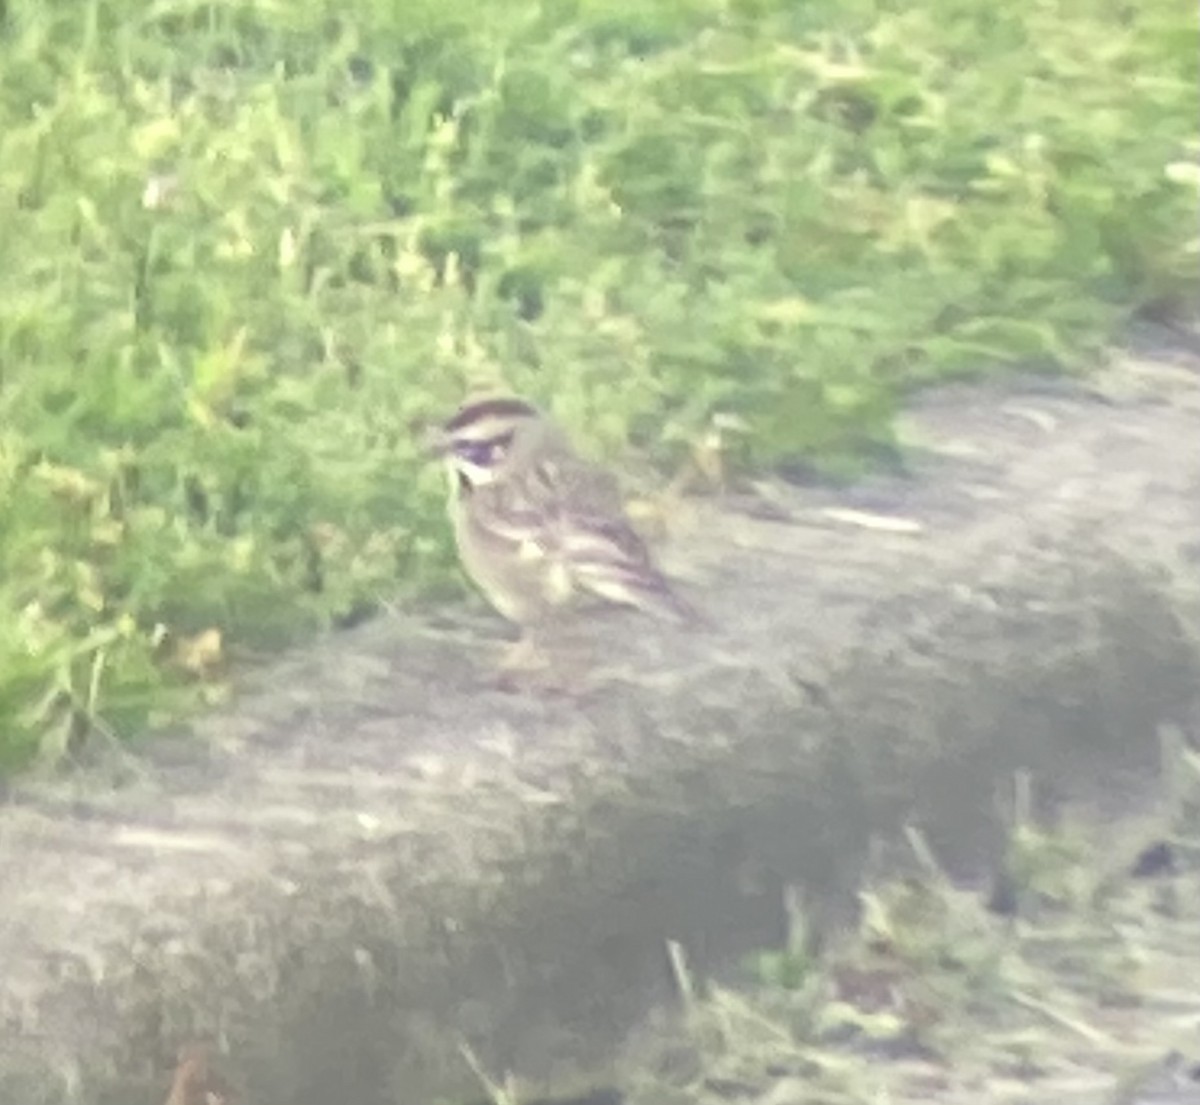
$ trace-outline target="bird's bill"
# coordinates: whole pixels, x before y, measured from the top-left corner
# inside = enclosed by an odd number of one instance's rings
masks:
[[[421,439],[422,450],[429,460],[445,460],[452,450],[453,440],[441,426],[431,426],[426,428]]]

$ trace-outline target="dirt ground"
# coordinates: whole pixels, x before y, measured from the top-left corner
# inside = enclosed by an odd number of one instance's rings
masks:
[[[209,1038],[246,1103],[383,1105],[477,1099],[485,1077],[499,1102],[507,1071],[519,1101],[622,1086],[631,1102],[1102,1101],[1132,1061],[1165,1062],[1171,1098],[1183,1103],[1192,1052],[1157,1035],[1191,1031],[1195,823],[1171,823],[1171,879],[1129,880],[1095,906],[1052,840],[1021,841],[1035,869],[1014,880],[1019,908],[996,920],[958,880],[1001,870],[1013,851],[1012,780],[1033,779],[1031,818],[1109,797],[1102,822],[1123,825],[1125,780],[1156,778],[1162,732],[1196,740],[1200,711],[1200,351],[1195,336],[1155,332],[1087,381],[1022,380],[944,388],[916,403],[901,425],[905,469],[840,488],[773,481],[675,508],[667,562],[719,629],[691,635],[615,618],[562,645],[590,676],[569,695],[500,690],[489,666],[502,632],[491,619],[465,611],[389,617],[318,643],[252,677],[233,708],[132,748],[99,745],[77,773],[14,783],[0,808],[0,1102],[157,1104],[179,1044]],[[864,967],[811,966],[796,947],[771,968],[787,977],[764,990],[726,989],[752,954],[793,942],[798,925],[829,935],[854,912],[865,878],[878,897],[865,940],[822,935],[846,956],[879,955]],[[673,1069],[658,1055],[633,1063],[676,1097],[646,1097],[629,1071],[649,1017],[684,1000],[690,1020]],[[911,901],[875,866],[880,840],[913,856],[929,852]],[[931,976],[902,916],[917,904],[928,912],[917,929],[941,957],[968,961]],[[974,1024],[958,1067],[947,1068],[948,1031]],[[1165,975],[1138,992],[1110,960]],[[1090,1006],[1101,983],[1122,1000]],[[762,1060],[765,1039],[789,1050]]]

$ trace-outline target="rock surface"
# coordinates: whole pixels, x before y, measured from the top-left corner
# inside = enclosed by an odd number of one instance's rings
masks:
[[[916,819],[949,863],[970,871],[995,844],[996,796],[1017,769],[1030,769],[1049,795],[1112,792],[1155,759],[1162,724],[1197,735],[1200,674],[1200,354],[1165,347],[1124,354],[1085,384],[1029,379],[1003,387],[953,386],[926,397],[903,420],[908,471],[841,490],[773,486],[764,496],[698,505],[668,564],[720,628],[692,635],[621,617],[606,618],[572,646],[595,670],[572,695],[501,692],[488,676],[493,622],[386,617],[273,666],[226,711],[62,780],[15,785],[0,812],[0,1102],[161,1102],[163,1078],[180,1043],[206,1036],[224,1045],[246,1102],[313,1105],[480,1099],[479,1070],[549,1095],[603,1084],[615,1050],[653,1006],[673,998],[666,942],[676,941],[701,973],[782,938],[786,886],[835,914],[878,838]]]

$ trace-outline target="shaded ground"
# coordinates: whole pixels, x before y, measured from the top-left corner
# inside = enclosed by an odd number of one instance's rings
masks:
[[[478,1096],[466,1049],[483,1071],[514,1071],[526,1097],[614,1083],[622,1044],[656,1004],[678,998],[667,942],[680,946],[697,978],[788,937],[787,887],[802,887],[818,929],[851,899],[877,840],[915,820],[943,865],[954,874],[996,865],[1007,844],[995,796],[1018,769],[1031,772],[1045,801],[1106,792],[1156,766],[1163,724],[1194,734],[1200,673],[1195,634],[1200,622],[1200,362],[1192,352],[1162,348],[1125,357],[1088,386],[1032,381],[1011,389],[952,388],[926,401],[905,424],[911,471],[839,492],[777,485],[678,518],[677,569],[722,629],[702,638],[612,618],[569,647],[605,670],[574,698],[502,694],[488,680],[490,621],[390,619],[339,637],[268,671],[231,711],[130,754],[119,749],[74,779],[16,787],[0,814],[0,1024],[0,1101],[151,1103],[180,1041],[215,1036],[249,1102],[365,1105]]]
[[[918,835],[896,865],[904,874],[873,878],[863,889],[859,924],[816,957],[808,954],[802,930],[782,951],[758,957],[752,980],[739,991],[718,987],[688,1003],[674,1024],[651,1031],[632,1049],[622,1083],[627,1105],[856,1105],[879,1101],[963,1105],[968,1102],[1120,1105],[1200,1103],[1200,990],[1195,986],[1200,942],[1200,755],[1170,741],[1168,780],[1141,817],[1098,821],[1077,809],[1050,832],[1016,816],[1002,875],[979,887],[949,882]]]

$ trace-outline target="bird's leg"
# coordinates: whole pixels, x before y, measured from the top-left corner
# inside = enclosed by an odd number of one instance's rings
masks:
[[[549,667],[548,657],[533,634],[527,629],[523,628],[520,637],[506,649],[499,659],[497,665],[496,683],[501,690],[514,692],[528,686],[531,680]]]
[[[497,682],[500,689],[510,692],[526,692],[542,696],[546,695],[576,697],[589,688],[584,674],[571,664],[568,653],[554,647],[554,644],[525,631],[520,639],[511,646],[500,662]]]
[[[499,663],[501,671],[513,673],[541,670],[548,666],[548,659],[540,647],[534,635],[529,630],[522,630],[520,637],[506,650]]]

